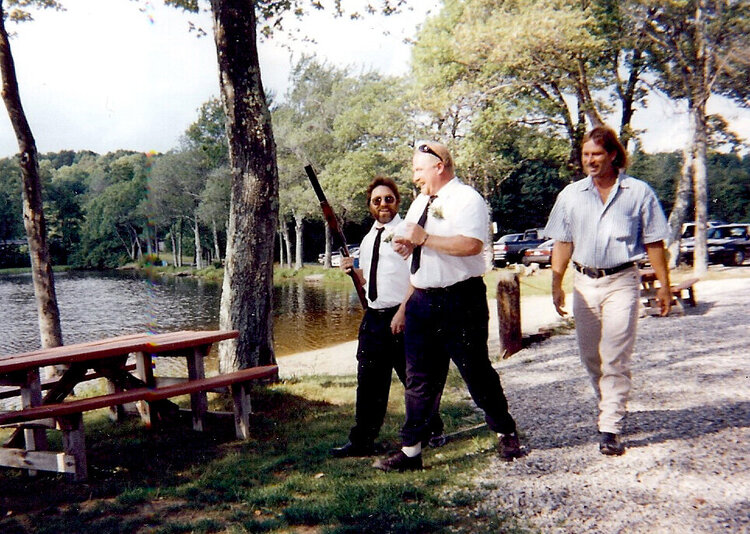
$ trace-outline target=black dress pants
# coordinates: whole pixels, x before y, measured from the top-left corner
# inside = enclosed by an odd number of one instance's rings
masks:
[[[490,362],[487,345],[489,312],[487,307],[486,290],[483,279],[475,277],[446,288],[430,289],[415,289],[406,306],[405,350],[406,354],[406,421],[401,432],[403,446],[411,446],[423,440],[428,432],[428,424],[433,412],[436,398],[441,396],[451,360],[455,363],[476,405],[483,410],[489,427],[496,432],[506,434],[516,431],[516,425],[508,410],[508,405],[497,373]]]
[[[373,443],[380,431],[386,414],[393,369],[400,381],[405,384],[406,377],[403,334],[394,335],[391,330],[391,322],[398,308],[394,307],[381,310],[370,308],[366,310],[359,330],[357,384],[355,416],[355,425],[350,432],[349,439],[352,443],[365,445]],[[443,424],[437,412],[440,398],[438,395],[434,412],[430,419],[429,432],[436,435],[442,434]]]

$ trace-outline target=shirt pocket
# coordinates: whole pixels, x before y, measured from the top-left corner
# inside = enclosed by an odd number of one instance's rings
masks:
[[[640,227],[641,221],[639,216],[637,215],[628,214],[628,215],[619,216],[612,224],[612,237],[615,241],[631,244],[638,242],[638,237],[640,233]]]

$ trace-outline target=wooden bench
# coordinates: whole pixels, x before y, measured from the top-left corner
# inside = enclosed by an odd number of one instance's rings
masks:
[[[699,281],[699,278],[690,278],[679,283],[671,285],[670,289],[672,297],[672,309],[669,315],[684,315],[686,306],[695,307],[696,303],[693,286]],[[654,280],[648,279],[644,284],[644,288],[641,293],[644,303],[646,315],[652,316],[660,314],[660,306],[656,297],[657,286],[653,284]]]
[[[696,303],[693,286],[699,281],[699,278],[690,278],[670,287],[673,297],[688,304],[692,307],[696,307]],[[688,296],[684,297],[685,292]]]
[[[278,365],[268,365],[154,388],[141,387],[89,398],[76,399],[72,401],[28,407],[21,410],[0,413],[0,425],[16,424],[50,426],[50,419],[54,419],[63,432],[63,452],[33,451],[22,449],[0,448],[0,459],[7,466],[72,473],[74,480],[84,480],[87,476],[87,469],[82,416],[83,412],[140,401],[151,403],[173,397],[191,394],[193,426],[197,430],[203,430],[205,414],[209,411],[204,396],[193,394],[229,387],[233,398],[235,428],[238,439],[249,439],[249,418],[251,407],[248,387],[253,381],[261,379],[276,379],[278,375]]]

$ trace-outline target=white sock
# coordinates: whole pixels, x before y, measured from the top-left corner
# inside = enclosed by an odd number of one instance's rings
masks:
[[[402,451],[406,456],[412,458],[418,456],[421,452],[422,448],[419,442],[412,446],[403,446]]]

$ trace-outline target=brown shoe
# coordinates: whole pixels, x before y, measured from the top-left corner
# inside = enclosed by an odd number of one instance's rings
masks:
[[[503,434],[500,438],[498,444],[498,451],[502,460],[509,462],[524,455],[524,451],[521,447],[517,434],[515,432],[510,434]]]
[[[377,460],[371,465],[374,467],[387,472],[392,471],[396,471],[400,472],[407,471],[421,470],[423,468],[421,453],[414,457],[409,457],[400,450],[399,451],[386,458]]]
[[[620,443],[617,434],[606,432],[600,432],[601,435],[599,449],[602,454],[612,456],[619,456],[623,454],[626,448]]]

